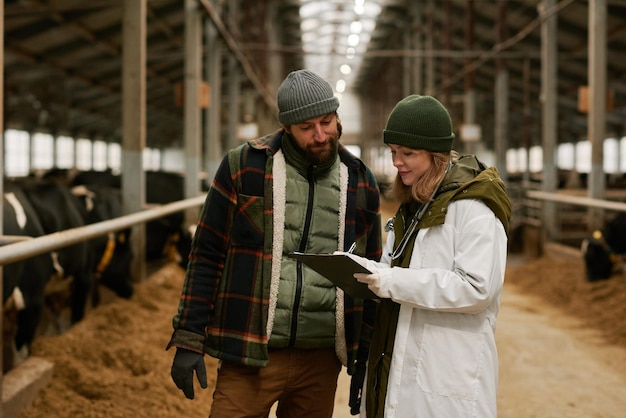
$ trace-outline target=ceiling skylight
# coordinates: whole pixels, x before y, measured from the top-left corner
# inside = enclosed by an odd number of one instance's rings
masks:
[[[365,52],[385,0],[333,0],[329,1],[301,0],[300,14],[305,67],[313,71],[328,80],[337,93],[351,90],[358,73]]]

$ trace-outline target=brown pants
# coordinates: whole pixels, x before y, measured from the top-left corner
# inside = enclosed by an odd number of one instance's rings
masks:
[[[270,350],[268,366],[264,368],[255,368],[227,362],[221,362],[214,392],[210,418],[267,418],[272,406],[278,400],[277,417],[291,418],[296,417],[319,418],[332,418],[338,374],[342,368],[333,348],[312,350],[294,349],[284,349]]]

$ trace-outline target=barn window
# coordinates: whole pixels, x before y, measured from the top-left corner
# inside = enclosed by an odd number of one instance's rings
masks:
[[[41,170],[39,169],[48,170],[54,166],[54,139],[52,135],[44,133],[35,133],[32,137],[32,165],[31,170]]]
[[[121,145],[118,143],[108,143],[108,167],[115,173],[121,173]]]
[[[619,144],[616,138],[607,138],[603,143],[603,164],[604,172],[612,174],[617,173],[619,170],[618,162],[619,158]]]
[[[575,166],[575,147],[573,143],[563,143],[558,146],[557,151],[557,165],[559,169],[568,170],[573,170]]]
[[[525,148],[520,148],[517,150],[518,156],[519,167],[521,168],[522,172],[526,172],[528,169],[528,150]]]
[[[152,170],[156,171],[161,169],[161,155],[160,150],[151,148],[144,148],[143,153],[143,165],[145,170]]]
[[[84,139],[77,139],[76,144],[76,168],[80,170],[86,171],[92,169],[92,143],[90,140],[82,138]]]
[[[92,147],[93,156],[92,160],[93,164],[92,169],[98,171],[105,171],[107,168],[107,144],[103,141],[97,140],[93,142],[93,149]]]
[[[541,146],[536,145],[531,147],[529,151],[529,171],[533,173],[538,173],[542,171],[543,165],[543,151]]]
[[[9,129],[5,133],[5,175],[9,177],[27,176],[29,172],[29,157],[30,147],[29,134],[25,131]]]
[[[74,167],[74,158],[75,152],[74,146],[75,146],[73,137],[63,136],[58,136],[56,139],[56,166],[62,169],[66,169]]]
[[[626,174],[626,136],[625,136],[620,139],[620,172],[624,174],[625,172]]]
[[[586,140],[580,141],[576,144],[576,171],[579,173],[589,173],[591,170],[591,143]]]
[[[165,171],[174,172],[185,172],[185,161],[184,150],[177,148],[167,148],[162,151],[161,170]]]
[[[520,165],[518,157],[518,149],[508,149],[506,152],[506,164],[507,172],[512,173],[518,173],[523,172],[523,167]]]

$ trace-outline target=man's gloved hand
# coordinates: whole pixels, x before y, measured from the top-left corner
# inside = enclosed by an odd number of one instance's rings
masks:
[[[366,367],[364,363],[357,362],[355,371],[351,378],[349,403],[351,415],[358,415],[360,411],[360,407],[362,399],[362,392],[366,371]]]
[[[207,389],[207,380],[206,371],[203,354],[193,351],[178,347],[175,355],[171,369],[171,375],[174,382],[178,388],[182,390],[188,399],[194,399],[193,375],[195,370],[199,383],[203,389]]]
[[[359,282],[367,284],[369,289],[374,293],[381,298],[390,298],[391,296],[387,286],[385,286],[385,282],[382,278],[380,273],[377,269],[374,273],[370,274],[359,273],[355,273],[354,276]]]

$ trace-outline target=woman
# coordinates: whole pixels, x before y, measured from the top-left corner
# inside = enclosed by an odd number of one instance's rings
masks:
[[[495,167],[487,167],[473,156],[460,157],[452,148],[453,135],[450,115],[443,105],[433,97],[412,95],[400,101],[391,112],[384,131],[384,142],[390,147],[393,164],[398,169],[393,191],[394,196],[401,204],[394,218],[389,221],[387,242],[380,263],[358,258],[373,274],[354,274],[358,281],[363,282],[380,298],[370,351],[365,389],[365,400],[361,407],[361,417],[431,417],[435,418],[496,417],[496,396],[498,377],[498,361],[494,335],[506,264],[508,223],[511,211],[509,197]]]

